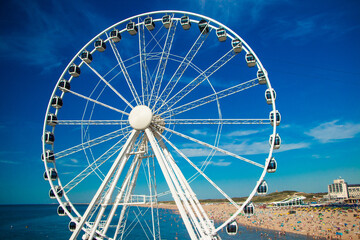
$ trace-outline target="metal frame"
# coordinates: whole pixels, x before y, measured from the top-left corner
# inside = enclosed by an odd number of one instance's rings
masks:
[[[240,39],[244,52],[253,54],[256,60],[257,69],[262,70],[265,75],[267,89],[272,89],[267,73],[256,54],[242,38],[226,26],[215,20],[203,15],[182,11],[167,10],[144,13],[123,20],[102,31],[87,43],[71,60],[61,75],[52,93],[44,119],[42,148],[44,157],[47,150],[54,150],[55,162],[44,160],[45,170],[49,177],[50,170],[55,169],[61,177],[55,160],[68,158],[83,151],[88,164],[63,185],[59,176],[56,180],[48,179],[50,186],[54,193],[57,186],[64,192],[62,197],[55,194],[57,200],[70,220],[78,223],[70,239],[76,239],[82,230],[89,239],[122,239],[127,237],[126,231],[132,231],[138,223],[143,230],[148,239],[161,239],[158,206],[158,198],[166,193],[157,193],[155,166],[159,166],[191,239],[218,239],[218,232],[228,224],[234,221],[236,217],[252,199],[258,187],[264,179],[274,149],[275,137],[271,141],[267,157],[264,163],[254,161],[227,150],[219,146],[220,137],[224,124],[234,127],[246,125],[259,126],[269,126],[272,130],[271,136],[276,136],[276,123],[271,126],[269,118],[223,118],[220,100],[260,86],[257,78],[252,78],[216,91],[211,77],[238,56],[229,43],[226,52],[203,70],[196,64],[196,57],[204,48],[204,44],[215,30],[221,28],[225,29],[227,37],[231,40]],[[237,204],[205,172],[216,152],[221,153],[262,169],[260,176],[244,204]],[[216,229],[202,207],[190,185],[200,175],[234,206],[234,214]],[[199,32],[192,45],[181,55],[172,53],[174,41],[179,33],[186,34],[181,28],[176,28],[183,15],[189,16],[193,26],[203,19],[208,22],[203,32]],[[86,68],[93,78],[98,79],[90,94],[77,89],[62,91],[57,87],[61,80],[68,79],[70,83],[77,80],[67,74],[67,70],[74,63],[80,68]],[[81,215],[72,203],[68,195],[77,190],[81,184],[94,175],[98,176],[101,182],[85,213]],[[50,132],[55,135],[55,129],[81,126],[81,143],[60,150],[45,142],[45,133]],[[137,36],[137,51],[135,55],[128,57],[110,37],[109,33],[116,28],[120,34],[126,32],[126,25],[130,20],[138,27]],[[63,107],[53,109],[51,105],[52,97],[66,98],[65,94],[72,95],[86,104],[81,118],[62,119],[59,114],[66,107],[66,99]],[[211,151],[200,168],[170,139],[171,135],[197,144]],[[132,130],[127,118],[135,107],[140,105],[148,106],[154,116],[149,128],[141,130]],[[92,43],[100,38],[111,47],[105,51],[112,53],[115,65],[104,74],[102,69],[94,66],[98,53]],[[216,126],[213,145],[174,129],[177,125],[191,129],[194,125],[205,126]],[[215,104],[216,118],[203,119],[175,118],[180,115],[205,105]],[[142,210],[135,214],[134,223],[126,223],[130,207],[142,203],[150,204],[152,224],[143,223],[139,216],[147,212]],[[145,201],[137,202],[132,200],[141,166],[143,166],[149,192],[142,197]],[[172,153],[172,149],[194,168],[196,173],[186,180]],[[102,119],[96,118],[95,106],[120,115],[118,119]],[[187,97],[200,87],[205,85],[212,92],[192,100]],[[116,127],[115,131],[106,132],[99,136],[94,137],[90,136],[90,129],[108,127]],[[144,25],[144,18],[151,16],[156,24],[155,31],[148,30]],[[110,91],[118,97],[110,104],[102,101],[106,91]],[[184,87],[180,80],[190,71],[198,72]],[[93,50],[87,51],[94,57],[91,62],[84,61],[79,55],[88,48]],[[170,15],[172,23],[167,30],[162,24],[162,18],[165,14]],[[122,206],[117,224],[112,225],[115,213],[120,205]],[[47,125],[47,116],[52,112],[59,117]],[[178,64],[173,73],[166,73],[167,67],[171,63]],[[271,111],[276,112],[275,97],[271,91]],[[132,76],[131,69],[138,66],[140,78]],[[108,145],[98,156],[94,149],[104,145]],[[108,230],[112,226],[116,228],[113,236],[107,236]],[[113,205],[106,219],[103,216],[107,207]],[[121,89],[116,82],[120,77],[123,81]],[[104,172],[103,166],[111,164],[110,168]],[[125,33],[120,42],[126,41]],[[150,66],[153,62],[157,63],[155,68]],[[71,206],[71,213],[66,206]]]

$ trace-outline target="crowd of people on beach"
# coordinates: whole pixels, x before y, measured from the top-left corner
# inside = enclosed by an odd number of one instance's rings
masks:
[[[333,239],[360,239],[360,208],[349,209],[326,207],[269,207],[265,208],[263,207],[257,209],[254,215],[248,216],[241,214],[236,219],[238,223],[248,226],[275,230],[282,234],[289,232],[306,235],[314,239],[320,238]],[[228,204],[216,204],[214,205],[204,206],[210,218],[216,221],[226,221],[234,212],[234,207]]]

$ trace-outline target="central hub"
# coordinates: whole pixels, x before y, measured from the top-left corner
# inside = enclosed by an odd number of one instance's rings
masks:
[[[132,128],[136,129],[137,130],[145,130],[150,124],[152,120],[153,115],[151,109],[148,107],[144,105],[140,105],[135,107],[134,107],[130,113],[129,118],[129,122]]]

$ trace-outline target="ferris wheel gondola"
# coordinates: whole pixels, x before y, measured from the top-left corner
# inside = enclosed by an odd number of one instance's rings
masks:
[[[228,235],[236,235],[238,231],[238,225],[236,221],[232,221],[234,222],[229,223],[226,228],[226,231]]]
[[[277,168],[277,164],[275,159],[276,158],[272,157],[269,162],[267,170],[268,173],[273,173],[275,172]]]
[[[115,43],[120,42],[121,38],[121,34],[119,30],[117,29],[113,29],[110,33],[110,39],[115,42]]]
[[[92,54],[88,51],[84,50],[81,54],[80,56],[83,61],[89,64],[91,63],[93,58],[92,59]]]
[[[216,34],[217,36],[219,41],[222,42],[226,41],[227,38],[226,31],[224,28],[219,28],[216,30]]]
[[[155,28],[155,24],[152,17],[147,17],[146,19],[145,17],[144,23],[146,28],[150,31],[151,31]]]
[[[55,181],[57,178],[57,173],[55,169],[54,168],[50,168],[49,171],[49,175],[48,175],[48,174],[45,170],[44,175],[44,180],[48,180],[50,179],[51,181]],[[50,176],[51,177],[47,177],[49,176]]]
[[[104,52],[106,49],[106,44],[103,39],[99,39],[101,38],[97,39],[94,43],[94,46],[96,50],[100,52]]]
[[[165,28],[168,29],[169,29],[169,28],[172,24],[171,16],[167,15],[164,15],[162,18],[162,22]]]

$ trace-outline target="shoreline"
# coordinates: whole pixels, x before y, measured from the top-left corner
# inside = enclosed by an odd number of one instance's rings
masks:
[[[241,213],[236,219],[237,223],[242,225],[245,227],[254,227],[260,229],[276,231],[280,234],[293,233],[313,238],[338,239],[360,239],[360,209],[349,209],[318,207],[309,207],[285,207],[255,208],[255,214],[251,216],[245,216]],[[224,203],[216,203],[212,204],[206,204],[203,207],[210,219],[216,222],[223,222],[228,219],[235,210],[234,206]],[[175,204],[163,204],[159,203],[159,208],[171,209],[177,211],[177,208]],[[296,211],[291,214],[289,211]]]

